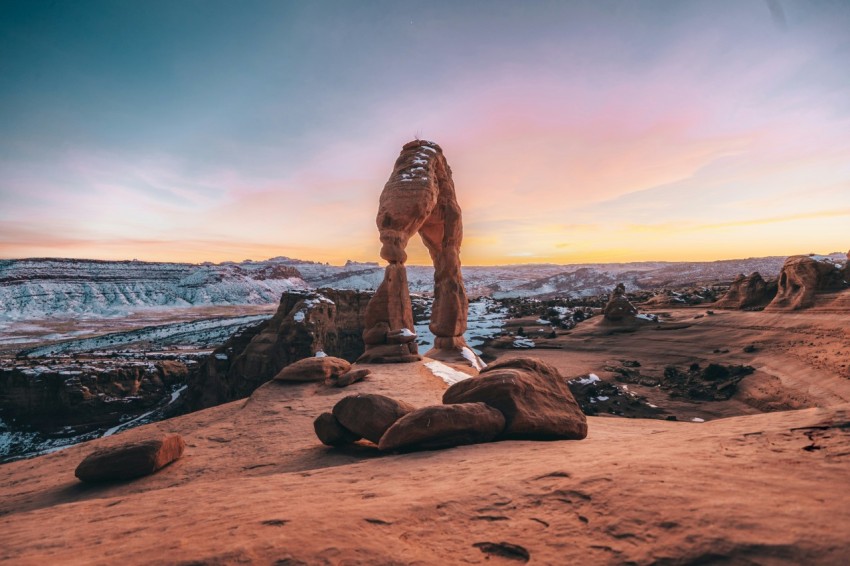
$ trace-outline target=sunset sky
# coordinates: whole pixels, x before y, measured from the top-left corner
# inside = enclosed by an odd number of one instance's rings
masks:
[[[0,1],[0,258],[43,256],[184,261],[263,259],[280,255],[335,263],[380,260],[375,217],[379,195],[402,145],[416,136],[440,143],[452,168],[466,228],[462,256],[465,264],[558,263],[656,260],[699,260],[836,251],[850,249],[850,2],[841,0],[621,1],[547,2],[449,1],[231,2],[126,0],[64,2]],[[426,263],[427,255],[420,243],[411,244],[411,263]]]

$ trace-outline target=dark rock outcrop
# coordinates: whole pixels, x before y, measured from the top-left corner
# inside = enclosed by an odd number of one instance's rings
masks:
[[[587,423],[586,418],[572,394],[565,379],[553,366],[534,358],[514,358],[492,363],[477,376],[457,383],[448,388],[443,396],[443,402],[447,404],[483,402],[502,412],[506,420],[506,428],[499,438],[520,439],[581,439],[587,436]]]
[[[342,426],[353,433],[374,443],[378,444],[384,434],[398,419],[416,409],[410,404],[377,394],[361,394],[346,397],[340,400],[333,408],[333,415]]]
[[[407,257],[405,249],[410,239],[418,232],[429,252],[435,268],[434,281],[434,301],[429,329],[435,334],[434,350],[427,354],[432,357],[454,357],[463,362],[461,352],[466,346],[463,336],[467,326],[468,301],[463,282],[459,253],[462,237],[461,211],[457,202],[450,168],[440,147],[432,142],[416,140],[405,145],[395,163],[393,171],[381,194],[376,222],[380,233],[381,257],[388,262],[384,278],[367,310],[365,336],[366,352],[360,361],[385,363],[415,361],[419,359],[415,341],[396,342],[390,338],[414,327],[405,265]]]
[[[279,307],[274,317],[233,337],[213,352],[190,377],[186,403],[189,410],[198,410],[247,396],[262,384],[272,379],[283,368],[296,361],[315,356],[318,351],[350,361],[356,360],[363,352],[364,317],[370,294],[365,292],[325,289],[314,292],[289,292],[283,294]]]
[[[75,470],[75,476],[83,482],[92,483],[129,480],[149,475],[161,469],[182,456],[185,446],[183,439],[177,433],[157,438],[123,444],[116,446],[97,450],[86,457]]]
[[[319,381],[323,382],[338,378],[349,371],[351,367],[351,363],[346,360],[330,356],[304,358],[285,367],[274,377],[274,381],[288,382],[315,382]]]
[[[845,267],[827,259],[820,259],[808,256],[791,256],[785,262],[779,276],[777,293],[775,297],[765,310],[799,310],[814,307],[816,295],[822,292],[836,291],[846,288],[848,284],[845,279]]]
[[[763,279],[757,271],[748,276],[741,274],[734,280],[725,295],[712,306],[717,308],[732,309],[743,309],[764,306],[771,301],[776,292],[776,284],[771,285]]]
[[[172,389],[187,379],[189,369],[182,361],[164,360],[153,362],[104,359],[84,362],[45,360],[31,361],[29,366],[21,365],[0,369],[0,410],[5,419],[25,426],[47,431],[57,427],[92,428],[114,426],[126,415],[139,414],[158,406],[169,398]]]
[[[380,439],[379,448],[384,451],[403,450],[437,449],[469,444],[489,442],[496,438],[505,428],[505,417],[501,412],[484,403],[462,403],[458,404],[430,406],[418,409],[405,415],[396,421]]]

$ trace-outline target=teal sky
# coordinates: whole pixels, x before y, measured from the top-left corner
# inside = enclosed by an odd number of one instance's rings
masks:
[[[292,256],[324,261],[377,260],[376,200],[402,144],[417,136],[441,143],[453,170],[466,228],[464,261],[472,264],[671,259],[702,259],[847,250],[850,239],[850,1],[761,0],[685,2],[397,2],[5,1],[0,2],[0,257],[56,256],[198,261]],[[413,246],[412,261],[425,261],[421,246]]]

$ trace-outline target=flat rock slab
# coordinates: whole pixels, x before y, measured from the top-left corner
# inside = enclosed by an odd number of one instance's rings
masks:
[[[333,408],[333,414],[342,426],[357,435],[378,444],[381,438],[390,426],[403,416],[415,410],[413,405],[378,394],[361,394],[346,397],[340,400]]]
[[[162,437],[134,442],[97,450],[86,457],[75,470],[75,476],[83,482],[92,483],[129,480],[152,474],[181,457],[186,446],[180,435],[170,434]]]
[[[480,375],[454,384],[444,393],[443,403],[450,404],[483,402],[502,412],[506,420],[506,427],[500,438],[521,439],[584,439],[587,435],[587,423],[586,418],[568,387],[567,382],[553,366],[534,358],[513,358],[494,363],[483,370]]]
[[[310,382],[325,381],[342,375],[349,371],[351,367],[350,362],[341,358],[327,356],[321,357],[305,358],[283,368],[273,379],[277,381],[290,382]]]
[[[384,451],[446,448],[455,446],[488,442],[494,440],[505,428],[505,418],[501,412],[483,403],[466,403],[460,404],[430,406],[418,409],[402,417],[391,426],[379,441],[379,448]]]

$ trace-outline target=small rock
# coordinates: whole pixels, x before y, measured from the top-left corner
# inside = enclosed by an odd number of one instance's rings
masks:
[[[386,431],[400,418],[416,409],[413,405],[381,395],[375,394],[360,394],[346,397],[340,400],[333,408],[333,414],[341,425],[352,432],[377,444]]]
[[[440,405],[421,408],[405,415],[395,422],[380,439],[379,448],[384,451],[404,449],[434,449],[492,441],[505,428],[505,419],[501,412],[481,402],[446,405]]]
[[[355,442],[361,438],[361,437],[353,433],[341,425],[332,413],[324,413],[315,419],[314,424],[314,429],[317,436],[323,444],[330,446],[339,446]]]
[[[348,371],[348,372],[337,377],[333,376],[326,382],[328,385],[341,388],[346,387],[356,382],[361,381],[371,374],[371,370],[364,368]]]
[[[756,349],[755,345],[751,344],[749,345],[748,345],[743,348],[743,352],[748,353],[752,353],[756,351]]]
[[[283,368],[273,379],[277,381],[292,382],[309,382],[330,380],[331,378],[340,376],[350,370],[351,365],[348,361],[336,357],[326,356],[324,357],[313,357],[300,360]]]
[[[90,454],[79,464],[75,471],[75,476],[83,482],[93,483],[133,479],[152,474],[181,457],[185,448],[185,444],[180,435],[172,434],[163,437],[127,443],[107,448],[101,448]]]

